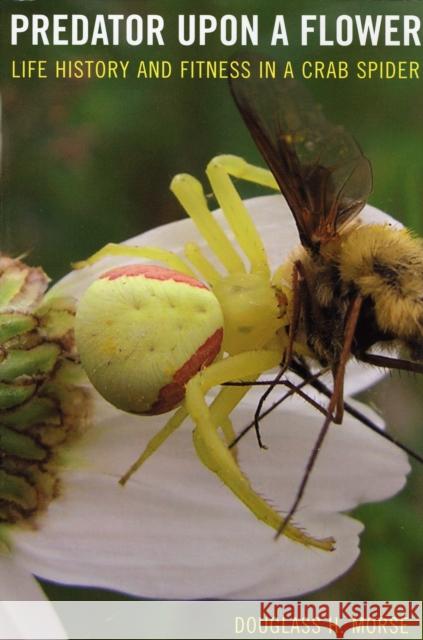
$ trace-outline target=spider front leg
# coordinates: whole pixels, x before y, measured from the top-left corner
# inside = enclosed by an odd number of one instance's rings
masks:
[[[206,172],[217,200],[240,246],[250,261],[252,273],[262,273],[270,278],[270,273],[265,250],[262,240],[247,210],[230,177],[231,176],[249,181],[267,187],[278,190],[277,184],[272,174],[267,170],[251,165],[239,157],[230,155],[220,155],[211,160],[207,167]]]
[[[266,253],[260,236],[245,206],[232,181],[231,176],[270,188],[279,190],[275,180],[270,171],[250,164],[241,158],[233,155],[221,155],[214,158],[209,162],[206,172],[215,196],[230,227],[233,232],[241,250],[251,263],[251,272],[262,274],[270,278],[270,273]],[[171,181],[171,189],[206,241],[226,271],[230,274],[247,272],[244,263],[236,249],[209,209],[201,183],[189,174],[179,174]]]
[[[139,258],[162,262],[168,267],[189,276],[193,277],[194,273],[186,263],[186,262],[174,253],[169,251],[154,247],[142,247],[125,245],[109,243],[93,254],[84,260],[76,262],[72,265],[74,269],[80,269],[94,264],[106,257],[118,257]]]
[[[270,171],[250,164],[240,157],[229,155],[220,155],[211,160],[207,168],[207,174],[216,197],[225,217],[237,240],[240,248],[251,263],[251,271],[270,279],[270,272],[262,240],[241,198],[235,188],[230,176],[234,177],[277,190],[279,189]],[[201,183],[189,174],[178,174],[171,182],[171,189],[219,262],[227,274],[242,274],[247,272],[242,258],[234,245],[209,208]],[[147,259],[161,262],[170,268],[191,276],[195,275],[190,266],[175,253],[154,247],[140,247],[110,243],[86,259],[73,264],[74,268],[79,269],[93,264],[106,257],[129,257]],[[196,242],[189,242],[185,247],[185,254],[188,260],[203,278],[212,286],[223,277],[212,263],[205,257],[202,250]]]
[[[216,414],[216,407],[219,400],[219,396],[209,408],[204,396],[211,387],[233,379],[250,379],[277,365],[280,359],[280,352],[267,350],[242,353],[213,364],[196,375],[187,384],[185,401],[187,410],[195,422],[196,426],[193,436],[196,450],[202,462],[220,478],[226,485],[250,510],[258,518],[277,531],[283,527],[284,519],[260,496],[255,492],[233,457],[226,444],[219,435],[218,430],[219,421]],[[334,548],[333,538],[318,539],[311,536],[292,524],[288,524],[284,529],[285,535],[296,542],[328,551]],[[236,399],[241,394],[246,392],[249,387],[241,389],[225,389],[222,393],[226,393],[229,400],[231,392]]]

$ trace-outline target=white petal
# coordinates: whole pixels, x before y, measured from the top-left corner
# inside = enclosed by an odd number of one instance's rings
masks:
[[[333,425],[319,457],[308,494],[311,498],[306,507],[335,511],[350,509],[363,502],[382,500],[402,489],[409,466],[406,456],[399,449],[346,414],[342,425]],[[239,446],[242,466],[256,487],[284,510],[289,508],[292,496],[301,478],[305,463],[324,420],[315,409],[291,399],[282,408],[274,412],[262,421],[262,437],[269,446],[268,451],[258,449],[252,429]],[[142,417],[124,414],[98,398],[96,407],[97,427],[89,431],[77,448],[80,459],[86,459],[92,470],[120,477],[149,440],[164,423],[168,416]],[[135,481],[143,483],[145,471],[149,482],[156,482],[159,488],[163,483],[161,467],[166,466],[166,484],[179,493],[179,479],[183,478],[188,486],[185,491],[196,493],[195,473],[205,471],[194,455],[191,435],[192,425],[188,421],[174,434],[134,477]],[[252,420],[256,401],[249,402],[247,397],[234,413],[234,424],[239,431]],[[367,406],[357,401],[351,401],[354,406],[379,427],[384,427],[381,418]],[[257,485],[266,480],[266,486]],[[356,468],[360,459],[360,471]]]
[[[342,425],[333,425],[319,455],[313,474],[313,479],[307,491],[298,514],[298,521],[302,521],[302,512],[308,510],[323,512],[349,510],[362,503],[386,499],[399,491],[403,486],[410,468],[406,456],[399,449],[346,414]],[[303,476],[304,467],[322,425],[322,417],[315,413],[303,417],[297,413],[280,417],[279,426],[274,419],[268,430],[264,421],[263,438],[269,446],[268,452],[246,447],[245,462],[251,479],[260,492],[279,503],[272,471],[278,465],[284,467],[280,473],[286,495],[294,495]],[[355,401],[354,406],[380,426],[381,420],[366,406]],[[265,454],[262,465],[257,465],[257,457]]]
[[[0,555],[0,600],[43,600],[45,597],[41,588],[28,570],[20,566],[13,557]]]
[[[46,601],[44,594],[36,581],[27,569],[21,568],[17,563],[15,558],[0,556],[0,639],[10,640],[31,638],[54,639],[61,639],[67,637],[63,628],[52,605]]]
[[[364,224],[388,224],[391,226],[398,228],[403,228],[403,224],[390,215],[382,211],[371,205],[367,204],[360,213],[359,218]]]
[[[387,375],[380,368],[366,364],[363,364],[355,360],[351,360],[347,366],[345,381],[344,392],[346,396],[349,396],[357,394],[371,387],[385,377]],[[328,376],[328,381],[332,384],[332,380]]]
[[[194,454],[189,425],[180,428],[123,490],[116,481],[157,427],[156,420],[124,415],[106,408],[108,419],[86,438],[84,455],[90,457],[97,470],[69,471],[64,478],[64,494],[51,505],[42,527],[43,536],[22,531],[16,539],[18,557],[35,573],[52,580],[117,589],[143,597],[166,598],[277,598],[294,596],[316,588],[334,579],[345,571],[357,558],[360,523],[332,511],[351,507],[360,502],[387,497],[401,488],[408,466],[403,454],[353,421],[333,428],[323,450],[297,520],[316,536],[334,535],[338,548],[332,553],[307,549],[286,539],[274,542],[271,530],[253,517],[215,476],[201,465]],[[309,452],[322,420],[305,410],[302,415],[287,411],[272,414],[263,428],[264,439],[272,447],[266,452],[259,451],[252,437],[245,438],[242,444],[241,463],[257,488],[284,510],[290,506]],[[240,427],[250,418],[251,405],[237,410],[237,422]]]
[[[164,598],[265,598],[285,597],[316,588],[344,572],[358,555],[356,535],[361,528],[360,524],[342,516],[309,514],[303,521],[319,535],[335,534],[339,541],[338,549],[332,553],[307,550],[284,539],[275,544],[270,530],[257,522],[221,487],[205,494],[203,477],[198,483],[196,495],[177,496],[162,483],[161,489],[147,482],[143,485],[133,483],[122,492],[114,479],[75,472],[63,499],[55,502],[44,526],[42,536],[19,535],[17,554],[34,573],[59,582],[115,589],[143,597]]]

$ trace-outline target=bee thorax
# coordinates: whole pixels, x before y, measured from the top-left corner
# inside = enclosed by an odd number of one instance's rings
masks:
[[[301,304],[302,308],[300,325],[301,337],[323,365],[336,364],[343,348],[346,319],[352,301],[358,295],[362,295],[363,301],[355,332],[351,351],[358,356],[378,343],[388,341],[407,350],[412,360],[423,361],[423,243],[404,229],[394,229],[387,225],[357,225],[326,244],[317,255],[303,249],[295,253],[295,262],[301,265],[302,276],[301,287]]]
[[[412,358],[416,360],[423,360],[423,245],[420,239],[415,239],[406,229],[394,229],[386,225],[365,225],[354,229],[343,238],[339,259],[339,271],[342,281],[348,286],[354,286],[368,302],[367,309],[363,310],[360,324],[359,347],[362,350],[381,340],[396,340],[400,345],[408,349]],[[367,314],[367,323],[363,323],[363,314]],[[372,328],[371,318],[376,326]]]

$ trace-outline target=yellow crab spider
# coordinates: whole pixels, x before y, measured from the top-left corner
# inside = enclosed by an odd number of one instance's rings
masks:
[[[234,177],[280,191],[271,172],[248,163],[241,158],[231,155],[221,155],[211,160],[206,171],[211,187],[237,243],[237,248],[210,210],[201,183],[189,174],[178,174],[171,182],[170,188],[194,223],[213,255],[218,267],[206,256],[198,244],[191,242],[184,247],[185,261],[174,253],[157,248],[109,244],[85,260],[74,265],[77,269],[90,265],[107,256],[133,257],[157,261],[189,278],[200,278],[207,283],[218,302],[223,316],[222,358],[204,367],[186,382],[183,402],[161,430],[155,435],[139,458],[121,479],[123,485],[182,423],[190,415],[195,425],[193,436],[195,448],[199,457],[251,511],[258,518],[277,531],[283,527],[283,517],[255,492],[238,464],[236,456],[227,446],[235,436],[229,416],[251,386],[224,387],[208,406],[205,395],[213,387],[232,380],[254,381],[260,374],[279,365],[288,345],[288,327],[290,323],[292,300],[291,282],[283,282],[283,269],[278,271],[278,279],[272,278],[266,252],[259,234],[230,177]],[[90,286],[81,302],[76,324],[76,338],[82,361],[92,382],[115,405],[110,377],[104,385],[98,384],[103,370],[96,363],[96,355],[86,330],[88,315],[92,325],[101,323],[104,317]],[[333,538],[317,539],[290,523],[282,530],[285,536],[304,545],[328,551],[334,548]],[[128,362],[120,358],[119,331],[113,330],[113,372],[121,365],[119,378],[131,378]],[[125,405],[125,410],[142,413],[135,401],[133,407]],[[304,348],[295,342],[294,348],[297,353],[305,353]],[[115,283],[118,288],[124,283]]]

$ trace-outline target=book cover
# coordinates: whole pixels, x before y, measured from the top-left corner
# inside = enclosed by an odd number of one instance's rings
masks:
[[[231,190],[233,185],[243,200],[276,194],[271,176],[253,168],[267,168],[270,144],[287,161],[276,177],[281,185],[284,170],[293,173],[288,138],[299,130],[316,166],[325,166],[338,191],[331,199],[338,210],[362,199],[410,229],[415,238],[423,233],[422,2],[418,0],[267,1],[119,0],[2,0],[0,7],[2,137],[1,156],[1,251],[3,256],[2,313],[13,333],[3,333],[0,389],[4,395],[0,441],[0,592],[4,601],[48,599],[53,601],[172,600],[419,601],[422,597],[422,467],[412,456],[410,474],[402,452],[363,425],[367,417],[421,457],[423,447],[420,373],[387,371],[382,366],[362,365],[346,377],[345,396],[363,419],[346,412],[343,426],[332,424],[292,524],[317,539],[339,538],[333,554],[288,539],[260,521],[262,500],[286,515],[292,505],[324,416],[297,391],[263,423],[261,435],[269,450],[259,449],[253,430],[238,444],[238,460],[211,455],[204,439],[213,432],[218,450],[231,441],[228,414],[202,435],[192,438],[193,422],[176,429],[122,489],[118,481],[172,414],[138,416],[152,408],[137,404],[147,373],[141,373],[145,354],[132,355],[143,331],[120,303],[121,272],[111,278],[106,311],[98,313],[98,357],[92,331],[86,345],[88,376],[100,392],[105,388],[107,404],[81,376],[78,345],[74,345],[73,330],[80,299],[89,284],[110,268],[149,262],[185,272],[184,288],[192,275],[222,292],[225,269],[233,272],[233,296],[225,288],[224,351],[257,353],[264,341],[230,337],[228,314],[239,312],[236,257],[226,258],[231,250],[261,259],[246,217],[226,224],[223,239],[198,219],[210,210],[227,207],[236,220],[242,206]],[[264,241],[273,271],[300,242],[288,207],[263,198],[246,205]],[[167,335],[169,317],[161,306],[145,312],[158,343],[180,350],[185,334]],[[235,408],[233,426],[237,432],[250,423],[264,389],[255,387]],[[219,328],[219,320],[198,321],[185,308],[182,315],[203,331],[184,356],[189,362]],[[367,157],[372,169],[355,177],[342,166],[341,132],[335,125],[345,127],[348,158]],[[243,367],[257,355],[231,369],[228,378],[274,377],[273,364],[244,375]],[[123,272],[125,280],[150,279],[154,295],[183,297],[181,292],[161,294],[164,277]],[[283,124],[276,100],[259,108],[269,84],[281,85]],[[104,386],[96,364],[106,343],[114,345]],[[258,109],[266,111],[270,142],[250,122]],[[72,267],[111,243],[116,245],[93,266]],[[169,253],[145,255],[119,245],[132,237],[129,246],[155,247]],[[210,365],[221,344],[206,354],[195,371]],[[294,83],[294,111],[285,106],[288,83]],[[283,299],[282,276],[266,283]],[[163,357],[163,370],[182,369],[167,353]],[[397,224],[365,210],[364,221]],[[422,336],[422,321],[413,310],[413,335]],[[47,296],[44,275],[34,267],[43,267],[56,294]],[[329,401],[309,386],[310,396],[326,407]],[[386,248],[404,274],[404,257]],[[8,369],[10,350],[19,351],[19,363]],[[310,137],[320,145],[318,158],[307,146]],[[210,183],[210,165],[216,157],[216,183]],[[196,218],[201,230],[196,232],[184,208]],[[223,379],[210,375],[213,394]],[[253,287],[248,302],[257,305],[258,294]],[[257,492],[252,500],[243,480]],[[286,189],[302,190],[292,179]],[[274,400],[288,390],[273,389]],[[286,336],[293,317],[283,325]],[[325,182],[317,175],[317,190]]]

